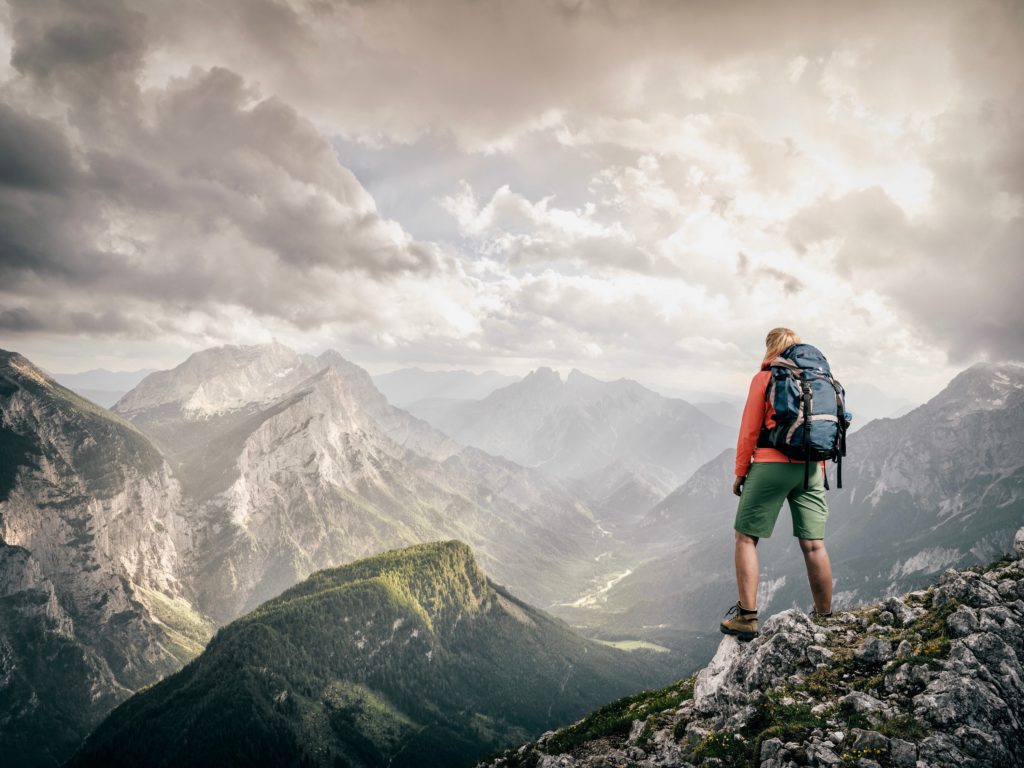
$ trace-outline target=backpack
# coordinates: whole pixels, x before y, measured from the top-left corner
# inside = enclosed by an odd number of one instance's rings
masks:
[[[846,434],[852,415],[845,410],[845,389],[833,377],[827,360],[819,350],[811,345],[802,343],[789,346],[768,364],[771,375],[765,397],[774,409],[775,427],[769,429],[763,425],[757,442],[758,446],[776,448],[788,457],[805,461],[804,489],[808,488],[811,463],[830,459],[837,463],[837,487],[842,488],[841,459],[846,455]],[[824,488],[829,489],[827,474],[824,479]]]

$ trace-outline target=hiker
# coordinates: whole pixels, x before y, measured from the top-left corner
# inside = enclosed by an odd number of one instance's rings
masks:
[[[814,347],[803,344],[795,331],[782,327],[772,329],[766,336],[766,354],[759,372],[753,377],[742,416],[737,445],[733,493],[740,497],[735,518],[735,565],[739,599],[721,623],[721,631],[747,641],[759,634],[756,602],[759,568],[756,546],[760,538],[770,537],[784,501],[788,501],[794,534],[799,540],[813,598],[812,619],[831,616],[832,572],[824,542],[825,524],[829,512],[825,492],[828,487],[823,455],[839,461],[845,452],[845,430],[852,415],[845,411],[845,392],[833,378],[823,355]],[[811,414],[811,429],[802,429],[803,413]],[[813,456],[810,462],[796,456]],[[841,464],[838,484],[841,488]]]

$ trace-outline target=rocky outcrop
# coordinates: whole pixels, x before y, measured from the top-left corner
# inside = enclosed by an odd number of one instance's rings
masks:
[[[520,766],[591,768],[607,766],[663,767],[749,765],[773,768],[804,766],[840,766],[918,768],[966,766],[998,768],[1024,764],[1024,552],[1024,528],[1015,540],[1013,553],[988,566],[964,571],[947,570],[934,586],[817,622],[793,608],[765,620],[760,637],[746,644],[724,637],[712,662],[692,679],[670,688],[629,699],[621,717],[612,718],[613,704],[561,731],[552,732],[488,764],[494,768]]]

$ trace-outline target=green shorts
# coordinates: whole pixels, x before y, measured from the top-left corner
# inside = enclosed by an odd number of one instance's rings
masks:
[[[811,469],[808,490],[803,488],[805,468],[803,463],[775,462],[753,462],[742,489],[734,525],[735,530],[757,538],[767,538],[771,536],[784,500],[788,500],[793,522],[793,535],[801,539],[823,539],[828,511],[820,462],[815,462]]]

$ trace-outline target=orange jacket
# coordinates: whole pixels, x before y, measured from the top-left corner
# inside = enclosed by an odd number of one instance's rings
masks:
[[[757,440],[763,424],[769,428],[775,427],[774,408],[766,399],[767,388],[771,377],[769,361],[765,360],[761,365],[761,369],[752,379],[741,419],[735,459],[735,476],[744,477],[748,474],[751,462],[780,462],[805,463],[801,460],[791,459],[775,448],[756,446]],[[824,461],[822,465],[824,472]]]

